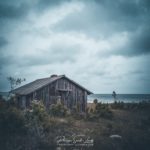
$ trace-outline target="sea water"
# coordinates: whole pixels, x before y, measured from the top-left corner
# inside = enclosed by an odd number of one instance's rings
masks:
[[[112,95],[113,94],[92,94],[88,96],[88,102],[93,102],[94,99],[96,99],[100,102],[105,103],[111,103],[115,101],[121,101],[126,103],[129,102],[129,103],[131,102],[135,102],[135,103],[144,101],[149,102],[150,102],[150,94],[117,94],[115,100]]]

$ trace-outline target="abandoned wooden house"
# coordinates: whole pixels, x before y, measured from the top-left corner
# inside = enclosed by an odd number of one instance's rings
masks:
[[[59,101],[60,102],[68,108],[71,109],[74,107],[76,107],[78,104],[79,110],[79,111],[84,112],[87,106],[87,95],[92,94],[92,92],[83,87],[74,81],[70,79],[64,75],[51,75],[50,77],[46,78],[38,79],[30,83],[20,87],[12,91],[16,96],[16,97],[18,104],[19,107],[26,108],[30,107],[31,101],[34,100],[39,100],[43,101],[44,105],[48,108],[51,104],[55,104]]]

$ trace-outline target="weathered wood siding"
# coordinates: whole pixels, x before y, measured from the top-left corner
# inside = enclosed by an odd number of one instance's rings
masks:
[[[57,80],[56,83],[56,90],[59,95],[60,96],[61,96],[62,103],[68,107],[69,108],[78,107],[79,111],[85,111],[87,100],[87,92],[79,87],[68,80],[64,78]]]
[[[63,104],[69,108],[71,109],[74,107],[75,107],[81,112],[85,112],[86,107],[87,103],[87,92],[78,86],[74,84],[65,78],[62,78],[58,80],[36,91],[26,96],[27,102],[26,100],[26,105],[29,106],[32,100],[39,100],[43,101],[43,102],[47,107],[51,104],[56,104],[58,100],[59,99],[60,99],[62,104]]]

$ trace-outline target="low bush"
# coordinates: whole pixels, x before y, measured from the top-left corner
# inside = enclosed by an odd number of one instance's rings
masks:
[[[51,116],[63,117],[66,116],[67,112],[67,109],[64,105],[60,104],[52,104],[49,109],[48,111]]]
[[[0,110],[0,149],[10,150],[17,149],[22,146],[19,145],[21,145],[23,146],[25,142],[23,138],[27,136],[27,134],[28,129],[25,122],[25,118],[22,112],[16,108],[11,106],[11,107],[8,108],[8,106],[6,107],[7,103],[6,105],[1,105]]]
[[[22,135],[25,134],[26,130],[25,124],[25,120],[24,116],[23,116],[21,111],[20,111],[14,107],[12,107],[8,109],[1,109],[0,112],[0,135],[3,136],[7,136],[13,134],[18,134]]]
[[[112,111],[109,109],[108,104],[103,104],[100,102],[96,104],[95,112],[94,113],[98,114],[99,117],[102,117],[111,119],[113,116]]]
[[[125,103],[121,101],[116,102],[118,101],[113,101],[115,102],[111,104],[111,107],[114,109],[122,109],[126,108],[125,105]]]
[[[131,110],[148,109],[150,108],[150,103],[146,101],[143,101],[136,103],[131,102],[133,103],[125,103],[121,101],[116,102],[118,101],[113,102],[115,103],[110,104],[110,107],[113,109],[118,109]]]
[[[97,102],[97,100],[94,100],[95,107],[93,108],[95,109],[92,108],[88,111],[86,117],[87,115],[87,119],[92,121],[95,120],[96,120],[102,117],[103,118],[111,119],[113,116],[112,111],[110,109],[108,104],[102,104],[101,102]]]
[[[82,112],[80,112],[80,108],[79,110],[78,106],[79,105],[75,106],[71,109],[70,113],[71,111],[70,116],[73,117],[73,118],[78,120],[85,119],[86,114],[88,110],[86,110],[86,113]]]

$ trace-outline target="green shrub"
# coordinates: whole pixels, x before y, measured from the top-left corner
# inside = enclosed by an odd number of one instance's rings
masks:
[[[67,108],[61,104],[52,104],[49,109],[49,111],[48,111],[51,116],[56,116],[61,117],[66,116],[67,112]]]
[[[47,121],[48,117],[48,114],[44,105],[41,101],[32,101],[31,108],[32,106],[32,110],[26,111],[26,114],[29,114],[38,119],[38,121],[42,122],[42,121],[45,122],[43,121]]]
[[[6,136],[12,134],[17,134],[21,135],[25,134],[26,129],[25,125],[25,121],[24,117],[21,112],[22,111],[20,111],[14,107],[10,107],[12,108],[5,109],[1,109],[0,112],[0,135],[2,136]]]
[[[1,105],[0,112],[0,147],[1,149],[10,150],[17,149],[25,143],[24,138],[25,137],[27,136],[27,131],[28,129],[26,125],[24,116],[22,112],[16,108],[14,107],[4,107],[3,109]]]
[[[75,119],[80,120],[85,118],[85,116],[89,113],[87,112],[88,110],[87,108],[86,113],[80,112],[77,106],[74,106],[71,110],[71,116]]]
[[[96,108],[96,112],[99,116],[100,117],[109,118],[107,119],[112,119],[113,115],[112,111],[110,110],[107,104],[99,104],[101,105],[98,104]]]

